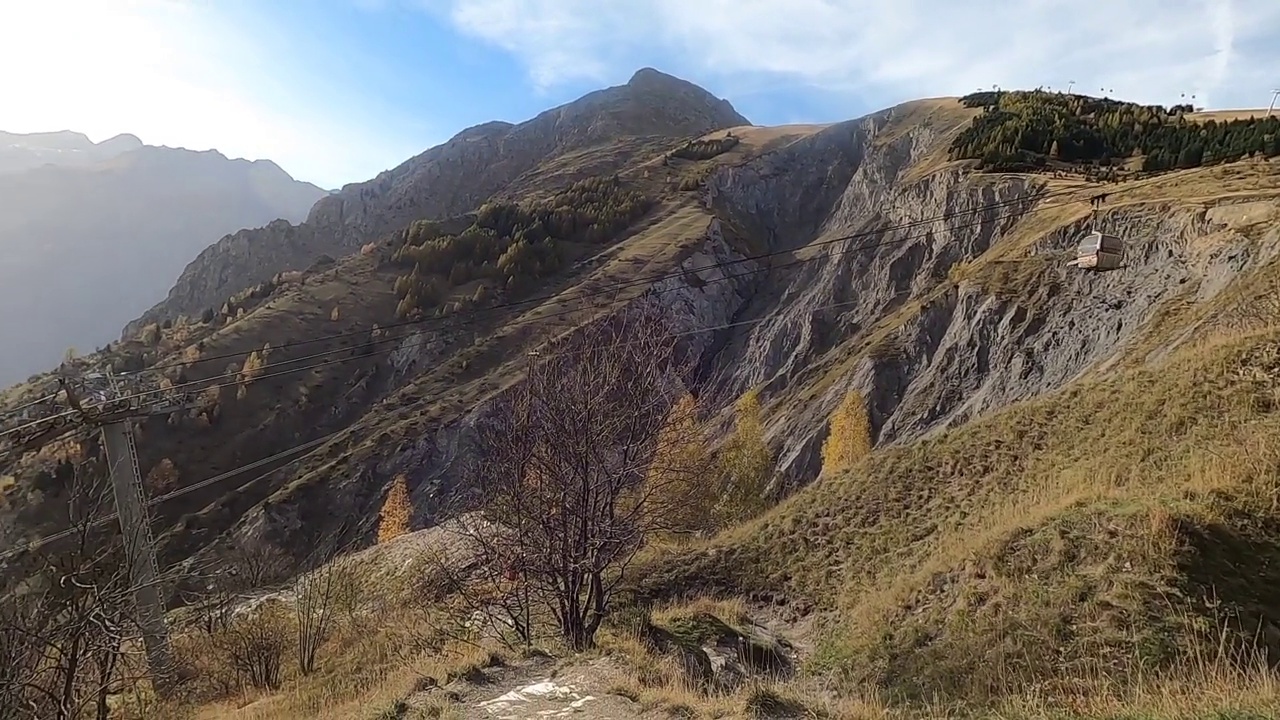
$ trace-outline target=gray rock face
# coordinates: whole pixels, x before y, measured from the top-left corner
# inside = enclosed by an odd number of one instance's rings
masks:
[[[379,460],[346,476],[332,478],[323,489],[326,512],[333,518],[363,518],[365,523],[354,531],[371,533],[377,521],[377,510],[386,484],[399,473],[407,476],[414,510],[413,527],[433,526],[466,505],[470,498],[464,475],[466,462],[474,454],[477,427],[489,418],[508,389],[495,392],[489,400],[397,447],[391,445]],[[636,313],[663,312],[671,333],[680,334],[693,352],[707,356],[717,341],[715,333],[702,331],[728,324],[747,298],[748,282],[730,276],[758,267],[730,245],[716,220],[709,222],[704,241],[675,269],[685,271],[684,277],[672,277],[654,285],[622,312]],[[276,541],[289,546],[291,540],[315,531],[315,520],[300,517],[299,508],[308,502],[296,497],[284,502],[274,503],[268,513],[258,509],[243,518],[233,532],[238,536],[262,536],[266,527]],[[388,356],[392,372],[401,377],[440,361],[445,342],[433,332],[426,331],[405,337]],[[729,270],[718,266],[725,262],[736,262]]]
[[[778,249],[798,249],[794,256],[822,258],[774,271],[759,281],[741,315],[761,320],[740,330],[714,358],[723,397],[732,397],[753,386],[764,385],[764,401],[776,403],[768,433],[780,457],[778,482],[792,488],[815,478],[820,468],[819,451],[830,413],[850,388],[862,391],[880,444],[912,440],[1061,387],[1085,374],[1103,372],[1144,337],[1158,309],[1169,300],[1208,303],[1238,277],[1280,253],[1280,233],[1272,231],[1259,243],[1208,219],[1204,208],[1141,204],[1102,211],[1096,223],[1127,240],[1126,267],[1112,273],[1088,273],[1065,266],[1087,225],[1083,220],[1046,236],[1023,257],[1008,261],[1009,275],[1022,280],[946,282],[949,271],[1005,239],[1024,211],[1036,206],[1036,189],[1028,180],[968,177],[959,170],[945,170],[903,185],[900,173],[937,141],[930,131],[913,131],[877,147],[874,141],[877,115],[856,123],[839,125],[747,167],[724,172],[714,180],[712,202],[730,216],[763,218],[757,231]],[[796,395],[824,376],[835,380],[811,402],[796,401]],[[1196,251],[1197,240],[1213,233],[1217,236],[1211,252]],[[910,224],[910,229],[879,233],[876,226]],[[882,333],[868,353],[869,333],[878,327]],[[1002,282],[1022,283],[1014,293],[996,286]],[[836,193],[818,178],[840,179]]]
[[[702,242],[682,264],[699,279],[671,278],[653,286],[623,313],[659,307],[700,360],[699,393],[725,409],[748,387],[762,386],[768,436],[779,460],[776,481],[780,490],[791,490],[816,478],[830,414],[848,390],[857,388],[866,398],[878,445],[913,440],[1061,387],[1084,374],[1105,372],[1146,340],[1158,311],[1167,302],[1207,303],[1220,295],[1235,279],[1280,254],[1280,230],[1249,238],[1234,231],[1201,205],[1124,204],[1100,213],[1095,223],[1129,242],[1125,268],[1097,275],[1065,266],[1076,240],[1088,229],[1085,218],[1065,226],[967,277],[963,265],[997,246],[1014,244],[1013,230],[1029,210],[1056,202],[1042,199],[1035,178],[975,176],[951,167],[915,179],[904,173],[947,141],[949,128],[920,125],[886,135],[894,110],[831,127],[739,167],[726,167],[709,178],[704,201],[716,214]],[[345,504],[333,512],[373,518],[383,488],[396,473],[409,473],[419,524],[432,524],[462,489],[459,469],[471,451],[475,427],[490,409],[482,404],[399,448],[389,448],[376,464],[332,481],[326,492]],[[426,338],[406,343],[396,355],[396,372],[411,373],[415,363],[432,363],[436,345]],[[736,239],[743,238],[770,257],[747,260]],[[1194,325],[1177,343],[1194,338]]]
[[[349,185],[317,202],[302,225],[278,223],[229,235],[208,248],[186,267],[165,300],[126,327],[126,334],[153,320],[200,312],[223,301],[229,295],[263,281],[283,270],[302,269],[323,252],[338,257],[421,218],[441,219],[471,211],[549,159],[559,155],[628,138],[655,136],[674,138],[700,135],[716,129],[749,124],[727,101],[716,98],[694,84],[645,68],[624,85],[597,91],[517,125],[495,121],[464,130],[449,140],[366,182]]]

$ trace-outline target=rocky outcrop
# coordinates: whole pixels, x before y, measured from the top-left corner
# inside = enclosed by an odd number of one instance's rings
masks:
[[[627,84],[596,91],[516,125],[494,121],[462,131],[446,143],[436,146],[367,182],[349,185],[317,202],[301,226],[276,224],[227,236],[201,254],[186,267],[166,299],[124,329],[127,335],[145,323],[182,314],[192,314],[219,303],[231,294],[265,280],[283,270],[304,268],[319,254],[342,255],[418,219],[449,217],[469,212],[551,158],[625,138],[659,136],[673,139],[701,135],[716,129],[749,124],[729,103],[688,82],[647,68],[637,72]]]
[[[683,256],[679,268],[619,312],[661,312],[700,362],[693,383],[700,398],[725,409],[748,387],[762,387],[769,439],[778,456],[777,489],[789,491],[816,478],[829,416],[848,390],[857,389],[867,398],[873,432],[879,445],[912,440],[1063,386],[1087,373],[1105,372],[1122,357],[1129,363],[1161,347],[1150,334],[1169,302],[1210,303],[1239,277],[1280,253],[1280,232],[1240,234],[1205,206],[1131,202],[1089,219],[1087,202],[1052,213],[1035,177],[977,175],[943,163],[921,172],[965,119],[903,123],[899,108],[828,128],[742,164],[724,166],[709,177],[702,200],[714,215],[701,243]],[[338,518],[357,518],[370,533],[386,486],[398,473],[408,475],[418,527],[432,525],[468,503],[462,467],[473,452],[476,429],[493,410],[490,401],[474,403],[410,430],[401,421],[431,401],[436,408],[454,403],[404,390],[423,369],[440,366],[458,339],[421,333],[401,341],[385,366],[392,406],[405,411],[392,423],[374,407],[352,430],[378,448],[355,461],[339,460],[248,514],[237,532],[260,531],[285,547],[307,547]],[[1128,265],[1118,273],[1092,274],[1066,268],[1068,254],[1091,221],[1131,242]],[[492,376],[514,381],[520,373],[510,366],[524,336],[503,346],[513,355]],[[1035,233],[1023,232],[1028,213],[1038,213]],[[475,135],[512,129],[496,125]],[[494,383],[489,401],[505,392]],[[454,392],[442,381],[439,395]]]
[[[283,547],[311,547],[334,518],[361,518],[359,526],[348,529],[356,535],[372,533],[385,486],[397,475],[406,475],[411,492],[415,527],[429,527],[467,506],[470,490],[465,483],[465,464],[474,451],[477,426],[486,420],[508,389],[495,392],[488,400],[400,445],[386,447],[375,460],[321,486],[302,488],[284,500],[256,508],[243,518],[232,533],[237,536],[266,533]],[[709,222],[704,239],[671,273],[672,277],[655,284],[621,311],[625,313],[661,312],[671,333],[679,335],[695,356],[711,357],[725,331],[715,329],[731,323],[753,289],[750,272],[761,268],[732,246],[717,219]],[[393,374],[404,376],[442,360],[448,338],[426,331],[405,337],[388,356]]]
[[[730,217],[755,217],[757,238],[814,260],[797,265],[789,254],[776,261],[783,268],[761,279],[743,315],[760,321],[742,328],[715,358],[723,398],[762,384],[775,410],[768,433],[779,454],[779,482],[791,488],[814,479],[820,468],[819,452],[830,414],[849,389],[863,392],[879,444],[912,440],[1061,387],[1089,373],[1103,372],[1143,341],[1162,306],[1175,299],[1207,304],[1239,277],[1280,252],[1276,232],[1260,243],[1210,220],[1203,207],[1136,204],[1101,213],[1096,223],[1130,242],[1126,267],[1115,273],[1086,273],[1065,266],[1079,237],[1088,230],[1085,216],[1045,235],[1027,253],[984,265],[984,271],[954,283],[952,273],[1000,242],[1037,202],[1036,184],[1021,178],[994,179],[947,168],[905,185],[900,174],[938,142],[941,135],[927,131],[904,133],[883,146],[874,142],[880,115],[833,127],[781,153],[713,177],[711,201]],[[821,223],[802,217],[829,205]],[[819,177],[841,183],[835,193]],[[877,227],[911,227],[882,233]]]

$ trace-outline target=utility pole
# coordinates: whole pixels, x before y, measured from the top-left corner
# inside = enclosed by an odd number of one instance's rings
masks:
[[[147,512],[132,425],[133,418],[167,414],[192,406],[195,400],[190,394],[161,389],[142,390],[140,386],[122,385],[115,376],[109,372],[87,376],[77,381],[59,380],[70,411],[50,407],[44,408],[46,415],[6,431],[3,435],[13,438],[8,447],[0,449],[19,456],[80,427],[96,428],[100,431],[110,470],[114,499],[121,529],[138,624],[141,632],[153,685],[159,695],[166,696],[173,687],[174,668],[165,615],[165,592],[160,580],[149,516]],[[87,381],[95,381],[95,388]]]
[[[1071,93],[1072,88],[1076,82],[1077,81],[1071,80],[1068,83],[1067,89],[1066,90],[1066,94],[1070,95]]]
[[[1265,117],[1269,118],[1274,110],[1276,105],[1277,99],[1280,95],[1280,89],[1274,89],[1272,98]]]
[[[127,416],[99,425],[107,458],[119,522],[123,536],[138,624],[141,632],[152,680],[158,694],[167,695],[172,686],[174,666],[165,614],[165,594],[161,584],[149,514],[146,509],[145,498],[131,418]],[[112,402],[121,396],[119,383],[108,370],[109,396],[105,399]],[[148,415],[151,408],[138,407]]]

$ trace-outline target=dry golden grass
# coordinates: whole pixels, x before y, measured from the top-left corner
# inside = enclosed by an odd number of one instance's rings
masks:
[[[703,135],[701,139],[715,139],[722,138],[731,133],[739,138],[742,144],[730,151],[742,154],[769,149],[776,149],[796,140],[807,137],[830,127],[829,124],[793,124],[773,126],[739,126]]]
[[[983,718],[1144,718],[1247,717],[1280,711],[1277,677],[1252,662],[1229,662],[1255,639],[1257,624],[1280,599],[1280,534],[1271,529],[1280,519],[1280,450],[1269,439],[1279,434],[1280,333],[1270,332],[1219,341],[1182,352],[1161,366],[1129,370],[1105,381],[1081,384],[921,443],[878,451],[846,473],[821,480],[764,517],[708,542],[666,548],[675,559],[649,561],[650,585],[781,588],[819,601],[817,652],[798,679],[757,679],[728,694],[708,694],[693,687],[679,664],[619,630],[602,635],[603,650],[619,667],[609,689],[638,701],[641,709],[707,717],[748,717],[761,707],[803,709],[810,717],[857,718],[954,717],[967,708]],[[200,717],[280,719],[366,717],[370,708],[391,707],[411,694],[421,674],[443,677],[485,657],[459,647],[443,658],[396,654],[414,618],[388,615],[379,628],[341,637],[328,647],[323,671],[310,678],[291,677],[284,692],[206,707]],[[652,611],[653,624],[697,642],[702,617],[713,616],[731,628],[746,625],[751,612],[739,597],[668,604]],[[1263,645],[1276,641],[1264,623]]]
[[[1215,637],[1201,622],[1216,601],[1228,619],[1225,635],[1236,650],[1249,644],[1264,618],[1262,641],[1269,647],[1280,641],[1267,610],[1280,604],[1280,579],[1270,567],[1280,560],[1278,501],[1280,453],[1268,439],[1280,432],[1280,419],[1268,410],[1280,400],[1280,336],[1273,332],[1225,341],[1183,353],[1161,366],[1128,371],[1106,381],[1081,384],[920,443],[880,451],[848,473],[819,481],[764,517],[705,545],[652,563],[649,587],[694,588],[701,586],[784,589],[814,599],[829,611],[811,671],[837,679],[849,691],[874,687],[893,703],[938,701],[998,704],[1012,698],[1094,698],[1097,703],[1127,701],[1160,669],[1190,683],[1193,659],[1179,649],[1202,651]],[[1235,677],[1222,662],[1195,671]],[[1098,695],[1103,681],[1114,691]]]
[[[414,640],[432,631],[419,613],[402,612],[382,617],[377,625],[344,628],[323,650],[319,671],[306,678],[293,672],[286,676],[282,689],[275,692],[245,691],[226,699],[208,703],[191,712],[194,719],[233,718],[239,720],[292,720],[304,718],[336,719],[376,717],[377,710],[392,707],[414,693],[427,677],[442,685],[474,668],[489,665],[498,654],[495,649],[457,642],[448,643],[440,652],[412,651]]]

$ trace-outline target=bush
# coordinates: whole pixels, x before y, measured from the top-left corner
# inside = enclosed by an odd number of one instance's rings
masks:
[[[732,134],[725,137],[714,139],[701,139],[690,141],[670,153],[671,157],[675,158],[698,161],[710,159],[729,151],[740,143],[740,139]]]

